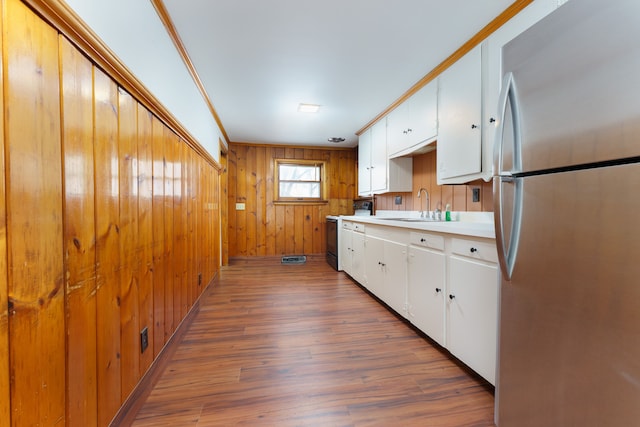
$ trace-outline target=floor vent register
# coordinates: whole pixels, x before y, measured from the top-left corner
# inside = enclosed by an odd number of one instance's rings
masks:
[[[281,259],[281,263],[284,264],[304,264],[306,261],[306,256],[302,255],[293,255],[291,256],[283,256]]]

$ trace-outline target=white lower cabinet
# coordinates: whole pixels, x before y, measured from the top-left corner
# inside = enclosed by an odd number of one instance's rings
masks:
[[[361,284],[365,280],[364,269],[364,243],[365,239],[364,230],[364,225],[348,221],[343,221],[339,244],[340,248],[341,263],[343,270]]]
[[[406,264],[407,248],[406,243],[400,243],[372,236],[367,236],[366,241],[365,272],[367,279],[365,287],[383,301],[390,307],[399,314],[406,317],[406,279],[407,271]]]
[[[365,236],[363,232],[354,231],[352,237],[352,258],[351,262],[352,270],[351,275],[354,279],[360,283],[363,283],[365,280],[365,266],[364,262],[365,246]]]
[[[352,276],[352,250],[353,252],[352,243],[352,235],[353,237],[352,223],[344,221],[342,224],[342,228],[338,238],[340,238],[339,245],[339,260],[343,270],[348,274]]]
[[[408,252],[408,266],[407,307],[409,321],[439,344],[445,346],[445,296],[446,259],[444,251],[444,237],[435,235],[425,235],[421,233],[411,233],[412,237]],[[429,240],[434,243],[429,248]]]
[[[421,231],[395,227],[368,224],[365,233],[364,224],[343,220],[341,239],[342,252],[347,254],[342,263],[344,271],[395,311],[405,317],[419,329],[491,383],[495,385],[498,291],[497,255],[495,240],[442,233]]]
[[[495,385],[496,346],[497,342],[498,274],[495,244],[488,242],[453,238],[451,246],[451,255],[449,259],[449,273],[446,296],[447,306],[447,332],[446,345],[449,351],[490,382]]]

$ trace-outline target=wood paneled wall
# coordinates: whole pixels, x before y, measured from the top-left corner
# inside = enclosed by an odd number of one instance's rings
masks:
[[[229,147],[228,158],[228,204],[229,256],[265,256],[324,253],[326,247],[325,236],[325,220],[327,215],[353,214],[353,200],[356,196],[356,164],[357,152],[353,149],[318,149],[231,143]],[[326,166],[325,176],[327,180],[328,203],[319,205],[274,204],[274,159],[303,159],[324,161]],[[236,203],[245,203],[245,210],[236,210]]]
[[[18,0],[2,0],[2,101],[4,148],[0,152],[0,267],[0,426],[64,425],[77,426],[107,426],[197,300],[206,285],[214,279],[219,269],[219,168],[198,153],[65,38]],[[150,346],[142,353],[140,333],[147,328]]]
[[[448,203],[453,211],[478,211],[493,212],[493,204],[492,183],[479,180],[463,185],[437,185],[436,174],[436,150],[421,155],[413,157],[413,191],[409,193],[391,193],[375,196],[375,208],[381,210],[427,210],[427,205],[424,197],[420,198],[416,196],[419,189],[423,187],[429,192],[430,210],[440,209],[444,211]],[[473,202],[472,191],[475,187],[480,190],[480,202]],[[395,203],[396,196],[401,196],[403,203],[396,205]]]

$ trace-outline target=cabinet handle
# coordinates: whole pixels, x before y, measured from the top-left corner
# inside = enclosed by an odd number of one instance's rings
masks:
[[[496,121],[496,119],[492,117],[489,119],[489,123],[495,123]]]
[[[472,124],[471,127],[471,129],[475,129],[479,127],[478,126],[474,124]]]
[[[455,295],[451,294],[449,296],[450,301],[451,300],[455,299]]]
[[[409,127],[407,130],[407,133],[411,133],[412,131],[411,127],[410,129]]]
[[[435,288],[436,293],[438,293],[442,291],[442,289],[440,288]]]
[[[407,135],[406,134],[408,133],[407,130],[403,130],[403,132],[402,130],[403,134]]]
[[[471,253],[475,253],[478,252],[478,249],[473,247],[471,247],[470,250]]]
[[[423,243],[427,241],[426,240],[425,238],[421,238],[420,241],[421,242]]]

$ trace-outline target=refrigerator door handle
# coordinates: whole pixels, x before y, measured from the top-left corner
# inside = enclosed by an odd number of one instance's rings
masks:
[[[499,99],[498,108],[498,123],[495,135],[494,151],[493,174],[497,176],[511,175],[512,172],[521,170],[522,165],[521,158],[521,144],[520,137],[521,133],[520,122],[520,116],[513,73],[509,72],[504,75],[502,83],[502,88]],[[511,166],[505,170],[504,163],[504,148],[505,140],[504,136],[507,112],[507,107],[510,107],[510,123],[512,127],[511,151]]]
[[[523,178],[507,176],[494,177],[494,213],[497,253],[503,279],[507,281],[511,280],[512,275],[515,265],[519,242],[521,227],[523,193],[522,189],[523,183]],[[512,200],[507,200],[504,190],[505,186],[513,186],[513,196]],[[511,215],[510,228],[505,234],[505,219],[507,215]]]
[[[494,179],[494,211],[497,251],[503,279],[510,281],[515,264],[520,233],[522,212],[523,183],[521,178],[514,177],[513,172],[521,170],[521,131],[518,105],[514,81],[512,73],[506,73],[503,79],[503,84],[499,102],[500,113],[494,151],[494,171],[497,175]],[[504,171],[504,146],[505,140],[504,135],[506,120],[510,123],[512,131],[510,142],[512,151],[510,169]],[[508,199],[505,194],[505,186],[513,187],[512,198]],[[505,231],[505,215],[510,215],[510,229]],[[511,112],[507,118],[507,111]]]

